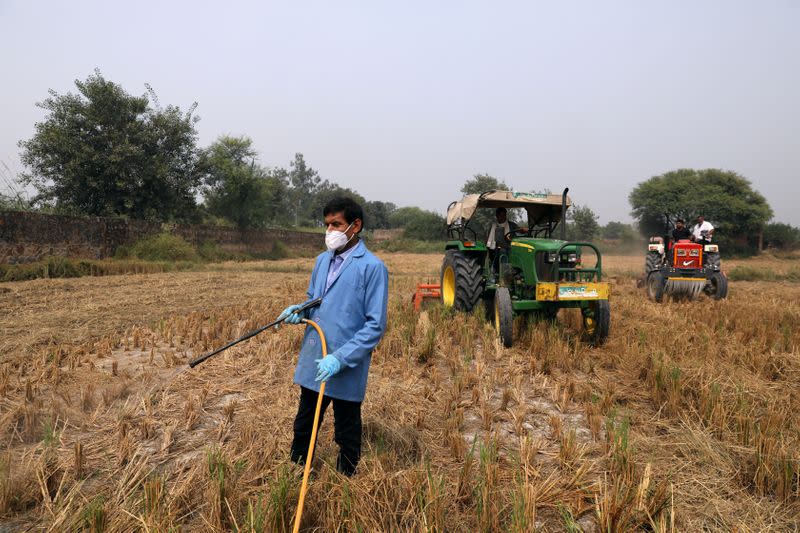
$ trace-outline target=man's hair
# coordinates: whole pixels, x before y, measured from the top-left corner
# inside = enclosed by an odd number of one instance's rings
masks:
[[[333,214],[342,213],[345,220],[348,224],[352,224],[356,219],[360,219],[362,222],[362,230],[364,226],[364,216],[362,207],[350,197],[334,197],[323,207],[323,216],[327,216]]]
[[[680,218],[679,217],[676,221],[676,223],[683,223],[685,222],[684,219]]]
[[[507,213],[507,209],[504,207],[498,207],[497,209],[496,207],[495,213],[496,215],[502,213]]]

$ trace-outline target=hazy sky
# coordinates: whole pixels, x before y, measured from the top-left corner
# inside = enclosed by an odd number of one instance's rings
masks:
[[[59,92],[74,91],[73,79],[87,77],[95,68],[133,94],[145,93],[144,82],[152,84],[162,103],[187,107],[198,101],[200,144],[207,145],[221,134],[250,135],[265,165],[286,165],[297,151],[324,176],[369,198],[443,211],[469,176],[483,171],[503,179],[517,190],[571,188],[574,201],[592,206],[602,221],[629,220],[628,192],[640,180],[680,167],[731,169],[747,176],[772,204],[777,220],[800,225],[800,30],[799,1],[573,2],[380,2],[200,2],[0,1],[0,161],[19,171],[17,140],[32,136],[34,123],[44,115],[34,104],[46,98],[49,87]]]

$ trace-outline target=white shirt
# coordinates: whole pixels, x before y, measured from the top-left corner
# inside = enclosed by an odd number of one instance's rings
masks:
[[[511,230],[508,221],[507,221],[502,224],[495,222],[492,226],[487,241],[487,248],[494,250],[496,247],[497,236],[496,234],[499,229],[500,237],[498,238],[503,238]]]
[[[703,223],[695,225],[692,231],[692,233],[695,238],[695,240],[699,240],[703,239],[702,234],[703,231],[708,231],[709,233],[705,239],[706,240],[711,241],[711,236],[710,232],[715,228],[711,223],[707,221],[703,221]]]

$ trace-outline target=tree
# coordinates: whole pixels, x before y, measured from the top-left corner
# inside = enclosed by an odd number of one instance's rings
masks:
[[[763,234],[765,246],[785,250],[793,250],[800,249],[800,228],[795,227],[784,223],[771,223],[765,225]]]
[[[392,215],[397,208],[395,204],[390,202],[376,201],[369,201],[363,206],[368,223],[368,229],[386,229],[391,227],[391,223],[390,220]]]
[[[210,214],[228,219],[241,229],[245,228],[262,227],[280,222],[284,217],[281,207],[285,202],[287,191],[285,183],[277,177],[270,175],[256,163],[257,154],[252,145],[252,140],[246,137],[237,137],[223,136],[202,152],[198,167],[203,170],[204,194],[207,209]]]
[[[638,220],[640,228],[645,235],[661,235],[665,227],[664,214],[671,215],[673,222],[676,217],[682,217],[690,224],[700,213],[717,227],[714,237],[720,243],[732,248],[736,240],[747,242],[742,250],[749,248],[751,252],[756,248],[757,236],[772,215],[772,210],[764,197],[752,188],[748,180],[734,172],[715,169],[696,170],[690,169],[680,169],[656,176],[637,185],[629,195],[633,216]]]
[[[343,188],[336,184],[326,180],[319,184],[316,188],[309,203],[311,207],[312,219],[313,224],[318,225],[322,225],[323,216],[322,216],[325,205],[334,198],[339,197],[347,197],[352,199],[364,208],[366,200],[358,193],[348,188]],[[364,229],[371,229],[369,220],[365,212]]]
[[[574,241],[592,241],[597,234],[600,227],[597,220],[597,216],[592,209],[587,206],[572,205],[567,212],[567,239]]]
[[[77,94],[61,95],[51,90],[50,97],[37,105],[48,113],[45,119],[35,125],[35,134],[31,139],[20,141],[21,159],[31,172],[23,175],[23,183],[36,187],[35,205],[99,216],[118,215],[159,221],[195,219],[198,214],[195,197],[199,184],[199,176],[195,168],[197,158],[194,104],[186,113],[174,106],[152,108],[147,95],[132,96],[96,71],[84,81],[76,80]]]
[[[294,215],[294,225],[311,225],[318,223],[319,217],[314,208],[313,196],[317,193],[318,189],[323,183],[317,171],[306,164],[302,153],[296,153],[294,159],[290,164],[290,168],[286,175],[291,188],[290,192],[291,208]]]
[[[606,226],[602,227],[600,233],[604,239],[613,240],[621,240],[625,241],[637,239],[637,233],[632,225],[616,221],[611,221],[606,224]]]
[[[445,235],[445,219],[439,214],[416,207],[403,207],[394,211],[390,218],[391,226],[397,228],[404,228],[403,234],[405,238],[424,240],[442,240]]]
[[[465,182],[461,189],[462,194],[478,194],[492,190],[510,190],[508,186],[501,180],[487,174],[475,174],[473,177]]]

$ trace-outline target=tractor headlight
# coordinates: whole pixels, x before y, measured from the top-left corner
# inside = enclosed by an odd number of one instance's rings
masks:
[[[568,254],[564,254],[562,257],[562,261],[573,263],[577,262],[577,254],[575,253],[572,253]]]
[[[700,251],[697,249],[694,249],[690,250],[690,256],[693,257],[699,257],[699,255]]]
[[[558,256],[557,252],[550,252],[546,254],[546,259],[548,263],[552,263],[556,261],[558,257]]]
[[[677,256],[686,256],[686,254],[687,250],[682,248],[678,249],[677,250]]]

